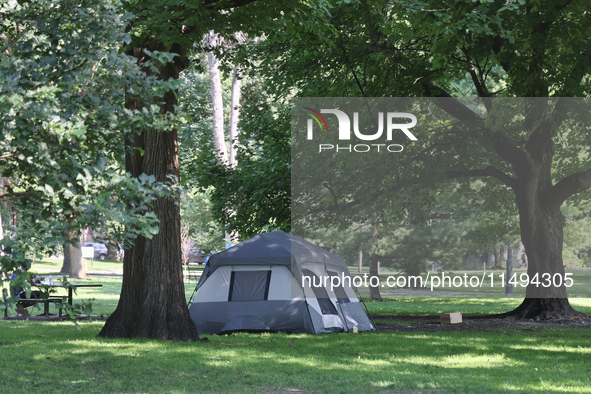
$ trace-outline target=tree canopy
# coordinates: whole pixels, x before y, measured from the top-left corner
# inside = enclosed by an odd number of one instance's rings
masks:
[[[405,204],[402,195],[418,187],[429,202],[428,190],[443,182],[462,177],[481,177],[499,192],[490,195],[488,200],[512,193],[519,211],[521,235],[530,259],[529,274],[562,274],[562,218],[559,208],[566,199],[590,188],[588,125],[585,100],[555,100],[505,101],[494,97],[537,97],[588,96],[590,59],[588,39],[582,32],[589,16],[582,11],[583,2],[573,1],[523,2],[433,2],[392,3],[362,1],[336,5],[327,18],[333,26],[331,39],[311,33],[297,41],[271,37],[261,57],[270,64],[273,77],[286,78],[306,96],[433,96],[433,105],[420,105],[446,120],[418,137],[405,153],[391,159],[396,162],[389,177],[380,178],[380,184],[365,187],[353,169],[361,167],[361,159],[344,154],[320,159],[333,175],[348,176],[349,182],[340,182],[348,191],[338,205],[340,212],[350,212],[345,208],[367,201],[367,220],[371,220],[372,208],[386,189],[392,191],[390,203],[397,199]],[[516,312],[521,316],[568,315],[568,307],[552,306],[553,301],[528,302]],[[302,205],[315,215],[335,209],[337,203],[325,205],[302,199]],[[335,201],[336,189],[321,182],[316,185],[329,200]],[[453,98],[465,92],[468,85],[479,100],[468,102]],[[543,296],[530,285],[527,299],[538,299]],[[318,103],[316,108],[335,108],[343,102]],[[563,288],[542,298],[565,298]],[[319,161],[311,167],[321,168]],[[426,119],[431,115],[420,113]]]
[[[223,223],[247,236],[270,226],[289,229],[287,175],[292,169],[295,188],[292,214],[302,228],[318,219],[333,220],[337,227],[360,226],[372,234],[392,234],[387,222],[425,223],[437,206],[440,186],[468,192],[466,178],[483,178],[483,205],[510,212],[509,201],[518,212],[521,237],[530,256],[529,274],[562,275],[563,219],[560,208],[566,200],[576,209],[583,209],[591,183],[588,101],[562,98],[590,96],[591,38],[585,33],[591,17],[584,0],[452,1],[418,1],[266,2],[250,0],[173,2],[167,1],[32,2],[11,0],[0,5],[0,90],[0,120],[3,125],[0,158],[0,172],[11,181],[3,197],[23,206],[22,238],[34,239],[38,233],[60,245],[68,232],[88,226],[103,226],[115,239],[136,241],[126,249],[123,288],[118,308],[105,325],[100,336],[195,340],[199,338],[188,314],[182,286],[180,242],[178,111],[180,76],[202,45],[202,36],[211,29],[230,40],[235,30],[264,38],[233,54],[262,81],[271,100],[254,100],[245,112],[238,168],[227,168],[211,161],[206,144],[197,172],[202,186],[216,186],[212,200]],[[378,156],[378,163],[366,162],[360,155],[317,155],[303,149],[288,160],[288,112],[301,116],[301,109],[279,105],[294,94],[305,97],[430,97],[424,101],[397,101],[401,108],[418,116],[417,141],[397,134],[391,142],[404,147],[404,154]],[[514,312],[519,317],[573,317],[563,285],[544,295],[529,287],[526,301]],[[26,260],[27,243],[4,240],[3,270]],[[375,131],[375,114],[369,113],[374,120],[363,133]],[[478,100],[459,100],[462,95],[478,96]],[[306,154],[306,172],[299,166]],[[584,215],[574,213],[569,217],[584,220]]]
[[[70,240],[69,235],[91,227],[105,234],[114,242],[129,243],[139,235],[150,237],[158,231],[158,218],[147,209],[154,196],[175,193],[172,189],[148,176],[132,178],[119,168],[123,157],[123,143],[133,131],[165,122],[155,106],[141,110],[127,110],[123,109],[124,87],[129,85],[140,95],[157,100],[159,90],[170,88],[168,84],[146,76],[128,56],[118,53],[118,43],[126,39],[123,31],[124,21],[110,1],[78,2],[74,13],[69,3],[35,2],[15,2],[4,3],[1,7],[2,19],[0,35],[4,43],[0,53],[0,121],[2,128],[0,174],[10,180],[1,198],[10,202],[11,209],[18,210],[18,229],[9,229],[13,236],[4,240],[4,246],[14,252],[2,256],[2,269],[9,271],[34,256],[53,251]]]

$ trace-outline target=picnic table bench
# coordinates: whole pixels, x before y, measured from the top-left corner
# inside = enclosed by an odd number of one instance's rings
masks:
[[[19,298],[17,303],[43,304],[45,317],[48,318],[49,316],[49,304],[54,303],[58,308],[59,317],[62,317],[63,303],[63,297],[50,296],[45,298]],[[102,284],[70,284],[67,286],[68,291],[67,302],[69,306],[73,306],[73,294],[75,289],[82,287],[102,287]],[[61,288],[67,287],[61,284],[42,284],[46,289]],[[3,315],[7,316],[7,310],[6,308]]]
[[[47,319],[49,316],[49,304],[52,303],[57,304],[59,312],[59,317],[62,317],[62,298],[57,298],[52,297],[48,298],[22,298],[18,300],[18,303],[31,303],[35,304],[42,303],[44,304],[44,314]],[[5,316],[7,313],[5,309]]]

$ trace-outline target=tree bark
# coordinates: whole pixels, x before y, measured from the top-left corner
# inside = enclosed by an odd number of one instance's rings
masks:
[[[63,263],[60,272],[61,274],[68,275],[72,278],[78,279],[87,277],[86,268],[83,258],[81,248],[80,235],[75,232],[70,232],[65,234],[66,239],[70,242],[63,244],[63,254],[64,252]]]
[[[238,137],[238,126],[240,111],[241,82],[239,72],[240,74],[240,67],[239,65],[234,68],[232,85],[231,106],[230,135],[230,150],[229,163],[231,167],[236,167],[237,163],[237,146],[236,141]]]
[[[63,274],[69,275],[71,270],[71,261],[70,250],[67,245],[63,244],[63,255],[64,255],[63,259],[63,263],[61,268],[60,273]]]
[[[501,261],[501,257],[500,248],[498,244],[494,244],[494,253],[495,263],[493,267],[490,268],[494,269],[502,269]]]
[[[147,338],[177,341],[194,341],[199,339],[196,327],[189,314],[184,289],[182,266],[180,223],[180,209],[175,197],[154,199],[151,209],[157,214],[159,221],[159,232],[151,239],[139,237],[131,248],[126,249],[124,258],[122,290],[117,308],[106,322],[98,336],[112,338]],[[177,151],[177,130],[162,132],[152,129],[137,135],[129,143],[126,156],[126,170],[136,177],[143,173],[155,176],[157,181],[166,182],[168,174],[179,178],[179,171]],[[167,64],[159,70],[159,78],[165,80],[171,78],[178,79],[180,71],[188,65],[186,57],[182,56],[180,48],[170,49],[179,54],[172,63]],[[165,94],[161,112],[173,112],[177,101],[175,92],[170,91]],[[141,56],[142,48],[135,48],[132,53],[137,57]],[[137,107],[136,102],[130,99],[126,105],[130,108]],[[138,154],[138,147],[144,151],[143,155]]]
[[[522,304],[513,311],[505,315],[514,317],[540,320],[565,319],[577,318],[585,315],[574,310],[568,301],[565,283],[565,274],[562,257],[563,239],[563,220],[560,208],[562,201],[551,198],[550,191],[553,187],[552,183],[551,164],[554,148],[553,144],[550,140],[546,148],[546,153],[539,162],[532,160],[526,165],[516,165],[517,181],[513,189],[515,194],[520,220],[521,239],[528,253],[529,261],[528,270],[529,284],[526,290],[526,296]]]
[[[506,269],[506,278],[509,278],[506,283],[505,290],[505,295],[512,295],[513,293],[513,284],[512,284],[510,279],[512,278],[513,272],[513,258],[512,260],[513,251],[511,247],[511,240],[508,240],[507,252]]]
[[[237,147],[238,127],[240,112],[241,84],[241,67],[238,63],[233,70],[233,74],[231,98],[230,132],[230,146],[229,163],[232,168],[236,167],[237,163]],[[234,35],[238,44],[243,44],[245,37],[243,33],[239,32]]]
[[[229,155],[225,139],[223,107],[223,101],[221,79],[219,68],[219,61],[212,50],[208,54],[210,82],[211,86],[214,144],[217,154],[218,162],[222,165],[228,165],[234,168],[237,164],[237,145],[239,114],[239,109],[241,89],[241,82],[239,77],[240,69],[239,65],[235,66],[233,78],[231,97],[230,141],[229,148]],[[208,41],[210,47],[214,48],[219,44],[217,35],[213,30],[209,32]],[[230,243],[235,242],[239,236],[236,231],[224,233],[225,241]],[[232,211],[228,211],[226,216],[232,216],[236,213]]]
[[[68,251],[70,259],[70,269],[69,276],[72,278],[78,279],[87,277],[86,269],[86,265],[84,263],[82,253],[80,246],[80,235],[75,235],[69,240],[73,243],[67,245],[66,248]]]
[[[211,89],[214,139],[215,148],[217,152],[218,160],[221,163],[228,164],[228,157],[224,131],[223,104],[221,81],[221,78],[219,68],[219,61],[212,50],[208,53],[209,65],[209,70]],[[208,37],[210,47],[215,47],[216,45],[217,35],[211,30]]]
[[[2,205],[0,205],[0,239],[1,241],[4,237],[3,225],[2,220]],[[1,197],[4,192],[4,183],[2,175],[2,173],[0,173],[0,195]],[[0,250],[0,256],[3,256],[3,252],[4,251]]]

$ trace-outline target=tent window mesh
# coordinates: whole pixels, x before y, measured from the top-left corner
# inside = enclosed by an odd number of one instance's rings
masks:
[[[340,276],[335,272],[331,271],[327,271],[331,279],[335,277],[339,279],[338,284],[338,286],[333,287],[333,291],[334,291],[339,303],[350,303],[350,301],[344,289],[342,281],[343,277],[342,275]],[[336,279],[333,283],[337,284],[337,280]]]
[[[324,287],[323,287],[321,279],[310,270],[308,269],[303,269],[302,271],[303,275],[310,278],[310,284],[321,310],[321,313],[325,315],[338,315],[337,311],[334,305],[331,301]],[[306,279],[305,283],[308,283]]]
[[[271,271],[233,271],[231,274],[230,287],[229,292],[228,301],[260,301],[268,299],[269,286],[270,282]]]

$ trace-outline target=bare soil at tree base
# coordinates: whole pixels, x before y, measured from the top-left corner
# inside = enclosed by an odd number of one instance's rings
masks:
[[[388,316],[374,316],[378,331],[383,332],[452,332],[456,331],[471,332],[483,332],[492,331],[500,329],[509,329],[521,332],[528,332],[541,331],[552,328],[569,328],[576,329],[583,328],[587,329],[591,328],[591,318],[572,319],[567,321],[538,321],[508,318],[462,316],[462,323],[454,324],[441,324],[439,315],[413,316],[404,316],[390,315]]]

